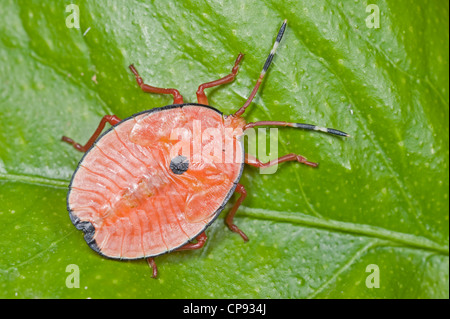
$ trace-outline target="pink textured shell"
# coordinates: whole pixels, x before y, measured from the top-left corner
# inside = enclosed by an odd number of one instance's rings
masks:
[[[177,104],[138,113],[114,126],[102,135],[81,160],[71,182],[67,202],[71,219],[75,226],[85,232],[85,238],[91,248],[107,257],[121,259],[135,259],[157,256],[181,247],[204,231],[219,214],[231,196],[241,176],[244,162],[243,144],[240,140],[245,122],[241,118],[230,116],[226,117],[219,111],[209,106],[197,104]],[[188,161],[188,169],[180,174],[170,168],[173,159],[177,156]],[[217,134],[222,134],[218,140]]]

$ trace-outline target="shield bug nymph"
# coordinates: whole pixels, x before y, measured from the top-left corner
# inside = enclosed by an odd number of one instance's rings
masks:
[[[134,66],[129,66],[143,92],[173,95],[173,104],[144,111],[133,115],[123,120],[114,115],[105,115],[94,133],[84,146],[63,135],[62,140],[71,144],[78,150],[85,153],[78,165],[70,183],[67,202],[70,217],[76,228],[84,231],[84,237],[90,247],[101,255],[115,259],[146,259],[153,270],[153,277],[158,276],[154,257],[177,250],[189,250],[202,248],[207,239],[205,231],[224,208],[234,192],[241,195],[226,216],[225,222],[231,231],[238,233],[246,242],[249,238],[233,221],[235,214],[246,196],[246,189],[239,183],[245,163],[257,167],[266,167],[288,161],[295,161],[315,168],[318,163],[310,162],[303,156],[292,153],[266,163],[246,154],[241,140],[242,134],[229,134],[225,132],[244,131],[257,126],[285,126],[325,132],[340,136],[349,136],[344,132],[308,124],[273,121],[247,123],[242,116],[252,101],[271,63],[286,28],[286,19],[282,25],[257,81],[247,100],[234,114],[226,115],[209,105],[205,89],[234,81],[244,54],[238,55],[230,74],[217,80],[199,85],[197,92],[197,103],[184,103],[182,95],[176,89],[155,87],[145,84]],[[205,161],[196,159],[198,152],[187,154],[172,152],[177,141],[169,138],[174,128],[183,128],[192,132],[196,123],[200,123],[202,133],[209,129],[216,129],[232,141],[235,161]],[[113,126],[101,135],[107,122]],[[200,146],[205,147],[207,142],[199,140]],[[195,143],[195,135],[190,142]],[[196,145],[187,145],[190,149]]]

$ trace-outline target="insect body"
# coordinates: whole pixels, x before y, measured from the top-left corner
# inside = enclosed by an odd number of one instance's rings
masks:
[[[84,146],[63,135],[62,140],[71,144],[79,151],[85,152],[70,182],[67,204],[70,217],[76,228],[84,231],[84,237],[89,246],[101,255],[115,259],[146,259],[153,270],[153,277],[158,276],[154,257],[177,250],[188,250],[201,248],[207,239],[205,230],[217,217],[234,192],[242,194],[224,219],[227,226],[247,241],[247,235],[232,222],[236,212],[246,195],[246,190],[239,182],[245,163],[258,167],[265,167],[287,161],[295,161],[314,167],[318,165],[297,154],[289,154],[268,163],[263,163],[245,153],[241,139],[244,130],[258,126],[285,126],[322,131],[341,136],[348,136],[343,132],[308,124],[268,121],[246,123],[242,116],[256,94],[286,28],[285,20],[255,86],[245,104],[233,114],[227,116],[209,105],[204,89],[234,81],[243,54],[239,54],[230,74],[218,80],[200,85],[197,92],[198,103],[184,103],[183,98],[176,89],[158,88],[145,84],[134,66],[129,66],[143,92],[174,95],[174,104],[141,112],[123,120],[114,115],[104,116],[95,132]],[[202,156],[217,144],[225,154],[215,154],[213,159]],[[181,145],[178,136],[187,136],[187,142]],[[224,160],[226,149],[232,150],[232,156]],[[106,123],[112,124],[111,128],[101,135]]]

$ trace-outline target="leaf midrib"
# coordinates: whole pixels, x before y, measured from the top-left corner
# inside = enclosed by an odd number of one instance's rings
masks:
[[[449,256],[449,246],[439,244],[427,238],[406,233],[391,230],[381,227],[364,224],[354,223],[316,217],[297,212],[278,211],[258,208],[253,208],[241,205],[239,211],[239,215],[256,219],[267,220],[296,224],[314,228],[325,229],[336,232],[341,232],[391,241],[395,245],[399,245],[407,246],[412,248],[435,252],[442,255]],[[24,175],[5,173],[0,173],[0,180],[35,185],[41,187],[46,187],[64,189],[68,188],[69,180],[55,179],[39,176]]]
[[[330,230],[338,232],[343,232],[386,240],[409,247],[423,250],[436,252],[443,255],[449,256],[449,246],[439,244],[427,238],[406,233],[394,231],[381,227],[363,224],[346,222],[329,219],[323,219],[297,212],[276,211],[272,210],[240,206],[240,215],[259,219],[270,220],[280,222],[287,222],[295,224],[299,224],[305,226]]]
[[[7,173],[0,173],[0,181],[5,181],[22,183],[54,188],[67,189],[69,184],[68,180],[52,178],[34,175],[21,174]]]

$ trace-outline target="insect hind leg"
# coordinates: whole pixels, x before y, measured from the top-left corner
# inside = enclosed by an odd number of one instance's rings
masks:
[[[188,243],[185,245],[177,249],[178,251],[189,250],[194,250],[199,249],[203,247],[207,239],[205,232],[202,232],[201,234],[196,237],[197,242],[195,243]]]
[[[117,125],[122,120],[115,115],[105,115],[100,122],[96,130],[88,141],[85,145],[82,145],[76,142],[70,138],[65,136],[62,136],[61,140],[70,144],[77,150],[82,152],[86,152],[94,143],[103,130],[107,122],[108,123],[112,125]]]
[[[150,257],[148,259],[147,257],[147,262],[149,266],[152,270],[152,278],[156,278],[158,274],[158,272],[156,264],[154,260],[154,258]]]

